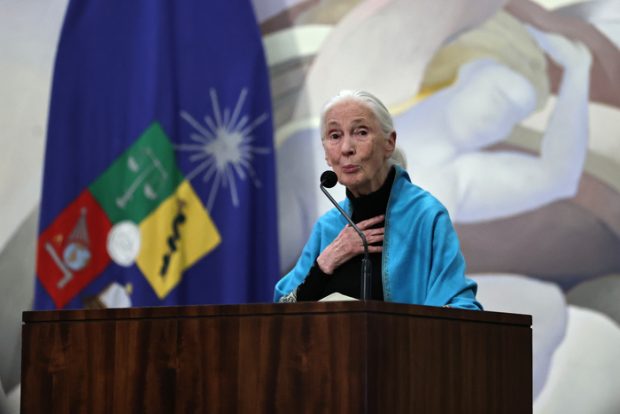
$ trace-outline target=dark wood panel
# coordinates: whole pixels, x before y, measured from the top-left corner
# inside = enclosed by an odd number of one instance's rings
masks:
[[[448,320],[438,320],[397,316],[385,318],[372,314],[369,318],[369,360],[376,358],[377,364],[370,364],[369,375],[369,388],[377,391],[370,393],[369,412],[408,412],[441,413],[449,412],[502,413],[529,413],[532,409],[531,328]]]
[[[178,377],[177,357],[178,351],[178,325],[175,319],[152,321],[133,321],[121,320],[115,323],[115,342],[113,348],[112,359],[107,362],[114,368],[106,380],[113,380],[111,386],[113,390],[111,394],[113,407],[111,412],[156,413],[174,413],[176,395],[175,388]],[[83,323],[88,326],[94,323]]]
[[[199,407],[210,412],[251,412],[255,413],[296,412],[361,412],[363,379],[362,375],[365,347],[356,341],[364,332],[364,315],[351,315],[344,318],[334,315],[318,315],[310,319],[297,315],[286,315],[269,318],[253,317],[233,320],[201,319],[180,321],[180,336],[179,371],[190,374],[184,384],[179,384],[177,412],[191,412]]]
[[[273,304],[215,305],[207,306],[203,305],[118,309],[93,309],[53,311],[32,311],[24,312],[22,318],[23,322],[71,321],[84,320],[177,318],[266,315],[328,313],[335,312],[396,314],[445,319],[450,319],[529,326],[531,325],[531,316],[517,314],[483,311],[474,311],[374,301],[355,301],[353,302],[306,302],[290,304],[277,303]]]
[[[22,355],[22,382],[27,392],[22,394],[22,413],[75,413],[146,412],[173,412],[176,377],[176,345],[177,341],[176,320],[160,321],[107,321],[99,323],[42,323],[24,327],[23,332],[24,350],[26,354]]]
[[[233,412],[243,413],[334,412],[342,413],[381,412],[529,412],[531,408],[531,329],[523,322],[532,321],[529,316],[418,307],[377,302],[284,304],[153,308],[88,311],[32,312],[24,315],[22,366],[22,413],[158,413]]]

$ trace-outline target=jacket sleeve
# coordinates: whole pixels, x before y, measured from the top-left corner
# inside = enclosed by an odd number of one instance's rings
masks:
[[[446,306],[463,309],[482,310],[482,305],[476,300],[477,284],[465,276],[465,261],[460,249],[458,238],[446,211],[441,211],[435,216],[431,235],[431,251],[432,257],[431,261],[429,282],[426,301],[426,305],[437,306]]]
[[[314,263],[320,252],[320,222],[316,222],[309,239],[304,247],[300,256],[294,268],[276,283],[274,294],[274,302],[293,302],[297,301],[296,292],[298,287],[302,284],[309,273]]]

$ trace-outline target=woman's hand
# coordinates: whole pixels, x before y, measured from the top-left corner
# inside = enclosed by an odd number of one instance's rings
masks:
[[[327,274],[333,274],[334,270],[350,259],[364,252],[363,242],[355,230],[348,224],[339,234],[330,245],[327,246],[317,259],[317,263],[322,271]],[[372,246],[371,244],[383,241],[384,235],[384,227],[376,228],[370,228],[373,226],[384,221],[384,215],[381,215],[356,223],[358,227],[364,234],[369,245],[368,248],[369,253],[382,252],[382,246]]]

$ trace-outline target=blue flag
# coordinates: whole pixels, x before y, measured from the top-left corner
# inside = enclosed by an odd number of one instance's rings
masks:
[[[72,0],[68,6],[56,58],[50,108],[37,258],[37,278],[34,307],[38,309],[252,302],[271,301],[273,288],[278,276],[276,196],[272,118],[268,75],[261,38],[249,0],[204,1],[132,0]]]

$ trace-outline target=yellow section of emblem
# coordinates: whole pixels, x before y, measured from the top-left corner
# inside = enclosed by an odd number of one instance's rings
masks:
[[[138,266],[160,299],[164,299],[173,288],[181,281],[183,271],[191,266],[198,260],[217,246],[221,241],[221,237],[214,223],[198,197],[195,193],[190,183],[184,180],[173,194],[169,197],[155,210],[140,223],[140,230],[142,241],[142,245],[137,261]]]

